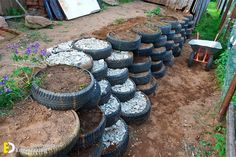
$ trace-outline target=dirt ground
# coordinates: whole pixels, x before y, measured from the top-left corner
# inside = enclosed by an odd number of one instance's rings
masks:
[[[206,73],[201,65],[194,65],[191,69],[187,67],[187,59],[191,49],[186,43],[183,50],[182,56],[175,59],[175,63],[173,67],[169,68],[166,76],[162,79],[158,81],[160,86],[158,88],[155,96],[151,96],[152,106],[152,110],[150,118],[147,122],[139,126],[130,126],[130,139],[129,148],[123,157],[188,157],[193,156],[193,152],[199,147],[198,145],[199,141],[206,132],[211,131],[214,124],[214,119],[220,95],[214,75],[214,70]],[[42,43],[42,46],[49,47],[59,43],[78,38],[82,34],[88,34],[105,26],[113,22],[118,18],[130,18],[140,16],[144,16],[144,11],[152,9],[156,7],[156,5],[138,1],[116,7],[109,8],[102,12],[88,16],[83,17],[72,21],[65,22],[60,26],[56,26],[52,29],[46,29],[38,30],[42,33],[46,33],[54,41],[47,43]],[[9,54],[5,49],[6,43],[0,43],[0,53],[4,55],[0,63],[0,76],[5,73],[7,73],[12,69],[11,62],[9,58]],[[162,14],[167,13],[174,16],[173,12],[162,10]],[[25,34],[21,34],[21,38],[25,38]],[[14,42],[20,39],[16,39]]]

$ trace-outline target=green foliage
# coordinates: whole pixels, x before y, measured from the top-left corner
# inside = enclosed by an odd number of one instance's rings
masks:
[[[221,87],[223,87],[225,77],[226,71],[226,66],[228,58],[229,55],[227,50],[225,50],[221,55],[220,53],[219,60],[218,58],[215,62],[217,66],[216,71],[216,73],[215,73],[217,77],[217,79]]]
[[[129,3],[135,1],[133,0],[119,0],[120,3]]]
[[[11,7],[7,9],[7,15],[10,16],[15,16],[24,14],[23,10],[12,7]]]
[[[225,157],[226,155],[226,130],[225,128],[221,126],[217,126],[216,128],[216,132],[218,132],[214,134],[215,142],[214,148],[217,152],[218,153],[218,157]]]
[[[101,8],[102,11],[106,10],[108,8],[108,4],[106,4],[106,3],[102,1]]]
[[[159,6],[155,8],[155,9],[147,11],[146,14],[148,16],[159,15],[161,11],[161,8]]]

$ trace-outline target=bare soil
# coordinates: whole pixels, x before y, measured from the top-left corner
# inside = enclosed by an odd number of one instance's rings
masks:
[[[109,34],[111,35],[117,39],[120,40],[132,41],[136,39],[137,35],[136,33],[130,30],[121,30],[117,31],[114,31]]]
[[[149,83],[143,85],[139,85],[136,87],[140,90],[144,90],[149,89],[157,82],[155,82],[156,80],[153,76]]]
[[[13,109],[11,114],[0,122],[0,141],[10,141],[15,144],[16,148],[25,147],[37,147],[35,146],[42,147],[47,145],[49,146],[62,144],[66,140],[70,137],[74,129],[75,125],[75,117],[71,111],[58,111],[50,110],[36,102],[30,99],[27,99],[16,104]],[[1,156],[1,150],[0,154]]]
[[[134,61],[132,62],[137,63],[141,63],[149,60],[149,57],[141,56],[136,56],[135,54],[134,59]]]
[[[102,151],[104,152],[102,154],[108,153],[114,151],[116,148],[117,147],[116,144],[111,144],[109,147]]]
[[[153,46],[153,44],[151,44],[141,43],[140,49],[149,48]]]
[[[58,65],[56,66],[50,66],[42,70],[43,72],[44,73],[40,75],[41,83],[40,82],[40,87],[47,90],[55,92],[61,92],[59,93],[66,92],[77,92],[87,87],[91,80],[90,75],[85,71],[76,67],[64,65]]]
[[[98,127],[102,119],[103,115],[103,114],[99,108],[93,108],[95,109],[86,110],[82,110],[78,112],[78,115],[80,119],[81,127],[80,125],[81,129],[81,133],[84,134],[85,134],[93,130],[97,127]]]

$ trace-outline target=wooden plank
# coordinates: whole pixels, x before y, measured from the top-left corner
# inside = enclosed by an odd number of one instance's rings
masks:
[[[228,4],[227,5],[226,9],[222,17],[221,24],[220,22],[220,27],[219,27],[220,29],[223,25],[223,24],[225,21],[227,17],[228,12],[231,6],[233,0],[229,0]]]
[[[97,1],[98,0],[88,0],[84,1],[80,0],[75,0],[71,1],[67,0],[58,0],[59,3],[63,11],[66,16],[67,20],[69,20],[86,15],[96,12],[100,10],[100,7]]]

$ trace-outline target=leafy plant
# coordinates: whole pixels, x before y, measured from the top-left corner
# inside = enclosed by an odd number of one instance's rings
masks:
[[[161,11],[161,8],[159,6],[155,8],[155,9],[147,11],[146,14],[148,16],[150,16],[159,15]]]
[[[22,15],[24,13],[21,9],[13,8],[15,7],[11,7],[6,10],[7,11],[7,15],[12,16]]]
[[[128,3],[133,2],[133,0],[119,0],[120,3]]]
[[[218,153],[218,156],[221,157],[225,157],[226,155],[226,141],[225,134],[222,134],[218,133],[214,135],[214,137],[216,141],[214,148]]]

